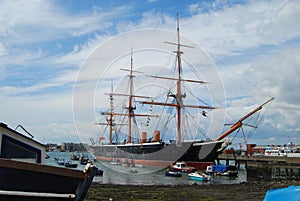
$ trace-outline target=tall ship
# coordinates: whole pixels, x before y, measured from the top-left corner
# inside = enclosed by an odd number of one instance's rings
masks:
[[[109,131],[109,138],[107,141],[104,132],[97,142],[92,139],[92,149],[97,159],[101,161],[131,161],[132,163],[153,166],[165,167],[177,161],[184,161],[189,165],[199,169],[203,169],[212,164],[217,157],[231,142],[225,139],[228,135],[242,127],[243,121],[262,109],[262,107],[274,99],[272,98],[255,108],[236,122],[226,131],[214,139],[197,139],[193,132],[198,132],[189,130],[183,127],[188,126],[195,127],[196,121],[191,121],[187,122],[186,117],[190,109],[202,116],[206,116],[208,111],[214,110],[219,108],[205,104],[197,104],[191,103],[188,98],[188,93],[184,90],[189,90],[185,83],[205,85],[208,82],[189,78],[184,75],[184,67],[182,59],[182,47],[193,48],[189,46],[180,43],[179,21],[177,20],[176,42],[165,42],[176,47],[174,53],[176,57],[176,63],[174,69],[174,73],[171,77],[158,75],[148,76],[151,79],[168,81],[173,83],[171,88],[167,90],[164,101],[156,101],[154,97],[136,94],[134,78],[143,72],[133,70],[133,54],[131,50],[130,65],[130,69],[120,69],[126,71],[129,82],[129,88],[126,93],[116,93],[111,86],[111,92],[106,94],[109,96],[110,104],[109,110],[101,113],[106,118],[106,122],[99,122],[96,124],[105,126]],[[151,119],[164,119],[164,123],[156,127],[154,126],[150,135],[146,132],[136,128],[138,123],[138,118],[146,119],[146,123],[147,127]],[[154,114],[149,112],[143,113],[137,110],[138,105],[148,105],[150,111],[155,110],[151,108],[162,108],[158,114]],[[123,112],[118,112],[114,105],[114,101],[119,97],[123,97],[127,101],[123,106]],[[167,141],[161,138],[165,135],[166,129],[168,120],[173,121],[168,131],[175,134],[176,137]],[[126,136],[121,139],[118,134],[119,129],[126,130]],[[191,139],[185,138],[189,134],[193,136]],[[136,137],[137,129],[139,135]]]

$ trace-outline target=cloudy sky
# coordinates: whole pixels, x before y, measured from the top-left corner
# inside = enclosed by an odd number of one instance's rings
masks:
[[[259,127],[247,142],[262,144],[281,144],[291,141],[300,144],[300,96],[296,89],[300,86],[300,22],[300,2],[296,0],[213,1],[209,0],[201,1],[188,0],[184,1],[158,0],[138,1],[120,0],[116,1],[92,0],[85,1],[75,0],[56,1],[34,0],[26,1],[0,0],[0,99],[1,121],[6,123],[13,128],[21,124],[36,136],[34,137],[43,143],[52,142],[59,143],[69,141],[78,141],[82,137],[77,132],[74,121],[73,102],[74,86],[87,58],[102,44],[125,33],[150,28],[156,28],[172,31],[176,31],[176,13],[179,13],[181,33],[200,47],[213,60],[224,83],[228,109],[225,114],[232,119],[236,120],[252,108],[274,96],[276,100],[260,114],[262,118]],[[79,119],[85,126],[85,135],[98,136],[100,131],[92,122],[97,120],[92,116],[87,120]]]

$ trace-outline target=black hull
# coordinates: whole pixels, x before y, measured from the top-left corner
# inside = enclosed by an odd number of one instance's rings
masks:
[[[98,159],[102,160],[123,159],[132,159],[141,161],[145,161],[145,165],[149,161],[165,161],[169,164],[176,161],[202,162],[214,162],[219,153],[222,148],[223,141],[210,141],[206,142],[202,141],[195,141],[191,142],[183,142],[179,145],[180,144],[166,144],[162,142],[135,144],[113,145],[105,145],[94,147],[94,153]]]
[[[0,200],[11,201],[33,201],[37,200],[42,201],[61,201],[66,200],[83,201],[86,194],[95,174],[96,174],[97,168],[93,167],[88,168],[86,172],[44,165],[13,161],[6,159],[0,159]]]

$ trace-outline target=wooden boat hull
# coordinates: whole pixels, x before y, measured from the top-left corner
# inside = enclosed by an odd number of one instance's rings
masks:
[[[56,167],[38,164],[15,161],[7,159],[0,159],[0,200],[11,201],[26,201],[28,200],[33,201],[37,200],[42,201],[52,201],[68,200],[81,201],[83,200],[94,177],[97,171],[97,167],[86,167],[86,172],[82,171]]]

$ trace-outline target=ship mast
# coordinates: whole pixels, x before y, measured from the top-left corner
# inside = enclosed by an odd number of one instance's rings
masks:
[[[109,95],[110,103],[110,112],[103,112],[100,114],[105,115],[109,115],[109,118],[107,119],[107,123],[96,123],[99,125],[109,125],[110,131],[110,144],[112,144],[112,133],[114,126],[118,125],[119,126],[128,125],[128,143],[132,143],[132,125],[133,119],[135,116],[146,117],[158,117],[158,115],[146,114],[135,114],[134,111],[137,108],[133,106],[134,98],[144,98],[148,99],[152,97],[137,95],[133,94],[134,89],[133,88],[133,78],[136,77],[132,74],[134,73],[144,73],[142,72],[133,70],[133,60],[132,51],[131,49],[130,62],[130,69],[121,69],[119,70],[125,71],[129,71],[129,94],[115,93],[113,91],[113,87],[110,88],[112,92],[107,94],[105,92],[105,95]],[[128,114],[114,112],[113,107],[113,96],[123,96],[128,97],[128,107],[124,108],[128,110]],[[112,121],[114,121],[113,117],[115,116],[123,116],[128,117],[128,124],[116,124]]]
[[[179,24],[178,13],[177,16],[177,40],[178,38],[177,45],[177,53],[176,51],[177,57],[178,77],[177,84],[177,93],[176,97],[177,101],[177,128],[178,134],[177,139],[178,143],[181,143],[181,109],[182,101],[181,84],[181,53],[182,53],[180,49],[180,37],[179,28]]]
[[[131,49],[130,66],[130,73],[129,77],[130,81],[129,85],[130,89],[129,96],[128,115],[128,143],[131,143],[132,141],[132,132],[131,134],[132,128],[132,119],[134,115],[134,110],[137,108],[133,107],[132,101],[133,102],[133,70],[132,71],[133,64],[132,51]]]
[[[111,93],[105,94],[109,96],[110,104],[110,111],[108,112],[101,112],[101,115],[107,115],[110,117],[106,119],[106,123],[95,123],[98,125],[104,125],[109,126],[109,143],[112,144],[112,135],[114,128],[117,124],[119,126],[128,125],[126,124],[118,124],[114,123],[114,116],[117,115],[121,115],[114,112],[113,99],[114,101],[113,95],[116,95],[113,92],[113,84],[112,82],[111,89]]]
[[[223,139],[233,132],[237,130],[238,128],[242,127],[243,123],[244,119],[245,120],[254,114],[262,109],[264,105],[265,105],[275,99],[273,98],[275,97],[273,97],[254,109],[252,111],[245,115],[241,118],[234,124],[233,124],[229,130],[221,134],[220,136],[215,139],[215,141],[218,141]]]
[[[113,115],[114,117],[113,104],[113,84],[111,87],[111,93],[109,93],[110,107],[110,111],[108,112],[103,112],[100,114],[105,115],[109,115],[109,118],[106,119],[106,123],[97,123],[97,125],[108,125],[109,127],[109,143],[112,144],[112,134],[114,125],[113,120],[114,122]]]
[[[148,102],[146,101],[141,103],[146,104],[157,105],[174,107],[176,108],[177,116],[177,143],[181,143],[182,139],[181,116],[182,108],[189,108],[210,109],[215,109],[215,107],[198,105],[185,105],[183,102],[183,98],[185,98],[185,95],[183,95],[182,90],[182,82],[187,82],[203,84],[207,83],[204,81],[195,80],[183,79],[181,73],[182,75],[181,55],[183,52],[181,51],[181,47],[194,48],[194,47],[186,45],[181,44],[180,41],[179,19],[178,14],[177,13],[177,43],[169,42],[165,42],[165,43],[177,46],[177,50],[173,52],[176,53],[177,65],[177,77],[175,78],[159,76],[152,76],[150,77],[161,79],[171,80],[175,80],[177,82],[176,95],[174,95],[176,100],[176,103],[170,103],[152,102]]]
[[[112,96],[113,90],[113,84],[111,87],[111,92],[109,96],[110,102],[110,110],[109,119],[108,123],[109,121],[109,127],[110,125],[109,130],[109,136],[110,144],[112,144],[112,140],[113,124],[113,94]]]

